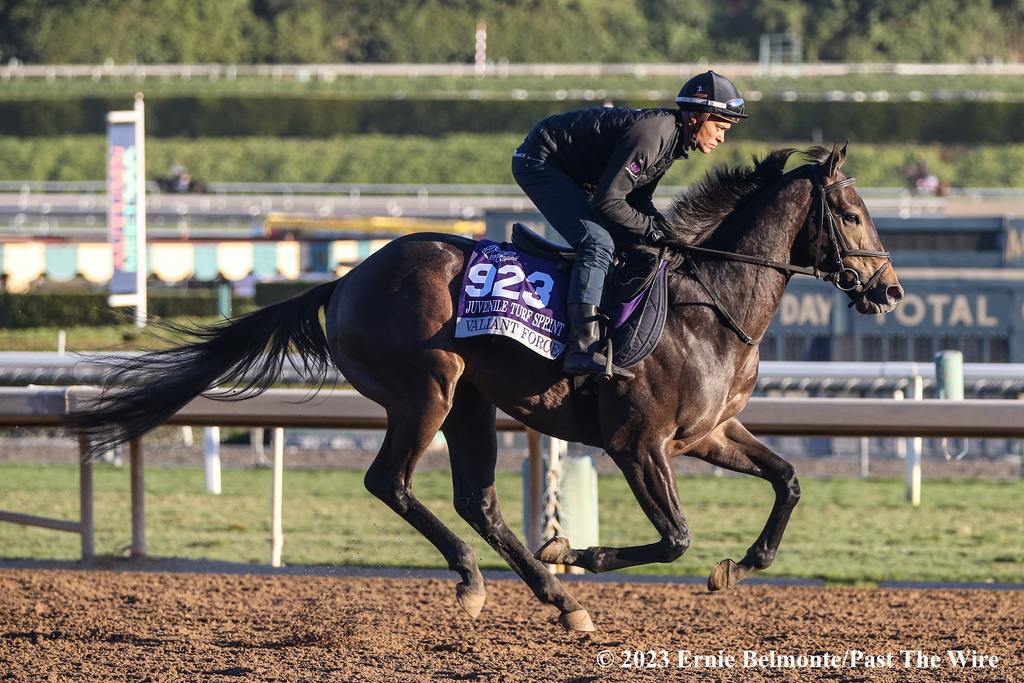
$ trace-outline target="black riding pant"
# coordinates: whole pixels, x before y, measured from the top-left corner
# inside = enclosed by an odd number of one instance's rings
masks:
[[[551,225],[577,252],[570,279],[567,303],[600,305],[606,276],[613,259],[615,244],[581,187],[568,175],[553,165],[532,157],[519,150],[512,157],[512,172],[516,181]]]

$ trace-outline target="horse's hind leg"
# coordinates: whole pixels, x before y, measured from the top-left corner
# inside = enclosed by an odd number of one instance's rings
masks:
[[[567,630],[594,631],[590,616],[550,573],[542,563],[536,560],[506,524],[499,509],[494,480],[496,457],[495,409],[474,387],[464,383],[457,388],[454,404],[442,428],[448,444],[452,469],[455,509],[519,575],[542,602],[553,605],[561,611],[559,621]]]
[[[670,458],[665,455],[662,439],[650,437],[645,439],[629,440],[629,451],[609,447],[607,452],[622,472],[636,499],[661,538],[658,542],[642,545],[622,547],[595,546],[584,549],[573,549],[566,537],[554,537],[537,551],[537,558],[552,564],[570,564],[596,573],[656,562],[668,563],[678,559],[688,548],[690,540],[689,530],[679,502],[677,489]]]
[[[789,463],[762,444],[735,418],[725,423],[715,432],[687,454],[723,468],[763,478],[771,483],[775,493],[775,500],[769,516],[760,534],[739,564],[730,559],[722,560],[713,568],[708,581],[708,589],[714,591],[728,588],[755,571],[767,568],[772,562],[780,544],[791,513],[800,498],[800,488],[794,469]]]
[[[414,496],[412,489],[412,476],[415,465],[439,429],[449,409],[451,387],[425,387],[423,392],[410,391],[406,395],[386,406],[388,417],[388,427],[381,449],[365,475],[364,482],[368,490],[383,501],[431,542],[447,560],[449,568],[459,573],[462,579],[457,588],[457,599],[464,610],[473,617],[478,616],[483,605],[484,585],[473,550],[449,529]]]

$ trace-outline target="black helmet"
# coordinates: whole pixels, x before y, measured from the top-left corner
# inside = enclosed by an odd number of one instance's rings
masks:
[[[738,90],[729,79],[712,71],[708,71],[692,78],[684,84],[675,101],[680,109],[702,111],[728,119],[737,120],[749,117],[744,112],[744,101]]]

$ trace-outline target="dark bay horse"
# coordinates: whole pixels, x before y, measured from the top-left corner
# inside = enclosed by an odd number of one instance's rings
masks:
[[[461,274],[474,242],[443,235],[415,235],[396,239],[338,281],[320,285],[295,298],[217,325],[192,331],[194,343],[125,360],[114,380],[125,387],[108,389],[95,407],[70,416],[68,423],[98,450],[141,436],[203,391],[235,385],[234,397],[263,390],[277,379],[290,351],[311,377],[321,377],[332,362],[358,391],[385,407],[389,421],[383,445],[365,476],[366,487],[431,541],[461,578],[456,588],[457,601],[469,615],[476,617],[484,604],[485,586],[472,550],[417,499],[411,486],[415,465],[439,429],[449,445],[455,509],[519,574],[542,602],[558,607],[561,625],[573,630],[593,630],[590,616],[541,563],[565,563],[597,572],[678,559],[691,543],[670,461],[681,454],[768,480],[776,497],[763,530],[740,561],[723,560],[712,569],[708,588],[718,591],[771,564],[801,490],[792,466],[755,439],[736,418],[752,394],[758,369],[757,341],[765,332],[793,272],[815,274],[845,290],[858,311],[871,315],[892,310],[904,294],[863,202],[842,170],[847,148],[806,152],[808,163],[784,173],[791,150],[778,150],[749,168],[718,171],[677,199],[668,213],[672,226],[668,247],[670,308],[664,333],[655,352],[635,368],[634,381],[599,384],[593,392],[576,392],[556,361],[547,360],[513,342],[498,337],[453,338]],[[638,546],[573,549],[565,538],[552,539],[533,555],[504,522],[495,493],[495,406],[541,433],[603,448],[618,466],[657,533],[658,541]]]

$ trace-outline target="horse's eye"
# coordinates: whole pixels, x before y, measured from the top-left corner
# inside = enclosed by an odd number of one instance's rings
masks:
[[[843,221],[851,223],[858,224],[860,223],[860,219],[858,215],[854,213],[846,213],[843,217]]]

